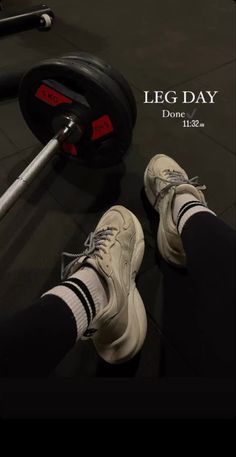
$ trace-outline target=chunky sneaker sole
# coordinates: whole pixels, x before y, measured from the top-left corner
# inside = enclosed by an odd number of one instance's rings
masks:
[[[144,342],[147,330],[147,321],[145,308],[141,297],[136,286],[135,279],[141,265],[145,248],[143,231],[141,225],[135,215],[123,206],[118,205],[111,208],[103,215],[94,231],[85,243],[87,250],[77,256],[66,269],[66,278],[83,266],[91,266],[103,279],[106,284],[108,293],[108,305],[97,314],[86,331],[84,336],[92,339],[99,355],[108,363],[117,364],[128,361],[138,353]]]
[[[146,313],[143,301],[136,286],[135,280],[143,259],[145,247],[143,231],[141,225],[135,215],[128,210],[125,211],[128,211],[133,221],[135,228],[135,242],[131,262],[130,279],[130,290],[128,296],[127,308],[123,308],[122,313],[127,315],[127,324],[113,342],[106,343],[106,335],[109,342],[109,331],[110,327],[115,325],[115,320],[121,319],[120,313],[116,316],[97,332],[92,339],[95,345],[97,351],[101,357],[109,363],[114,364],[122,363],[131,359],[139,352],[143,345],[146,336],[147,328],[147,320]]]
[[[196,180],[197,177],[190,180],[184,169],[183,169],[171,158],[163,154],[156,154],[150,161],[144,173],[144,184],[145,192],[150,203],[159,214],[160,218],[157,236],[157,242],[159,250],[163,258],[168,262],[176,266],[184,267],[186,264],[186,257],[183,246],[182,241],[172,217],[172,204],[174,196],[179,193],[190,193],[203,204],[207,206],[204,196],[201,190],[205,189],[205,186],[200,186]],[[171,179],[168,175],[173,176]]]

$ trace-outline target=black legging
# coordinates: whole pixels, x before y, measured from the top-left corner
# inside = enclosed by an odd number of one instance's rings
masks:
[[[187,258],[187,269],[182,271],[174,268],[163,262],[164,282],[164,297],[163,326],[169,337],[191,367],[194,375],[220,377],[232,377],[234,370],[234,333],[235,283],[236,235],[234,231],[218,218],[208,213],[196,213],[186,224],[182,233],[182,239]],[[48,295],[38,300],[36,304],[17,314],[11,319],[0,324],[0,376],[19,377],[48,376],[54,369],[76,342],[76,323],[72,313],[62,300],[53,296]]]
[[[187,258],[187,269],[182,271],[174,268],[163,262],[162,269],[164,278],[163,331],[188,364],[191,374],[195,376],[222,377],[231,377],[234,372],[234,316],[236,292],[235,282],[236,270],[236,232],[212,214],[203,212],[196,214],[187,221],[182,233],[182,239]]]

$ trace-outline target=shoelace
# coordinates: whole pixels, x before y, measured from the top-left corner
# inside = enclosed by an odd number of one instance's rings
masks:
[[[63,252],[61,256],[61,279],[64,280],[68,275],[72,268],[78,263],[80,258],[84,256],[89,257],[95,255],[101,259],[102,259],[102,252],[106,253],[106,242],[110,240],[113,233],[115,229],[114,227],[107,227],[107,229],[102,229],[95,232],[91,232],[85,242],[84,245],[86,249],[82,253],[72,254],[74,253]]]
[[[163,197],[165,194],[171,187],[176,186],[183,184],[188,184],[192,185],[198,189],[201,190],[205,190],[207,186],[199,184],[199,178],[200,177],[196,176],[190,179],[186,179],[186,178],[182,172],[178,171],[165,170],[165,174],[167,175],[167,179],[160,178],[156,178],[164,182],[168,183],[167,184],[160,192],[157,197]]]

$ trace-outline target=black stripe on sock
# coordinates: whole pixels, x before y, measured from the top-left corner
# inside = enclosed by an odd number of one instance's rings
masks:
[[[190,203],[190,202],[184,205],[183,206],[180,211],[178,217],[177,225],[177,230],[178,230],[181,219],[184,214],[190,209],[196,206],[200,206],[205,208],[207,207],[203,204],[195,201],[195,202]]]
[[[84,296],[80,291],[75,285],[69,283],[69,282],[66,281],[61,284],[62,285],[68,288],[75,293],[78,298],[82,304],[85,310],[86,315],[87,317],[88,325],[88,327],[91,321],[91,316],[90,309]]]
[[[69,281],[74,283],[82,290],[86,297],[90,305],[92,313],[92,317],[94,318],[96,314],[96,309],[95,304],[88,288],[85,283],[80,280],[81,279],[75,278],[68,278]]]
[[[178,213],[177,219],[179,219],[179,216],[180,218],[182,214],[181,214],[182,212],[185,208],[186,207],[189,205],[193,205],[191,204],[198,205],[202,205],[204,204],[199,201],[195,200],[192,201],[189,201],[184,204],[180,209]]]

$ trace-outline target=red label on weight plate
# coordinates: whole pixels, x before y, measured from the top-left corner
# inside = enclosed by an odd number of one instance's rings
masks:
[[[39,99],[43,101],[51,106],[55,107],[61,105],[59,104],[63,104],[68,103],[66,104],[72,103],[72,100],[60,93],[49,87],[44,84],[42,84],[37,90],[35,96]]]
[[[63,148],[64,152],[68,153],[73,156],[77,156],[78,152],[75,146],[76,145],[74,145],[70,143],[65,143],[63,146]]]
[[[101,117],[93,122],[92,125],[93,131],[91,139],[94,141],[108,134],[113,132],[114,130],[112,123],[108,115],[105,115]]]

